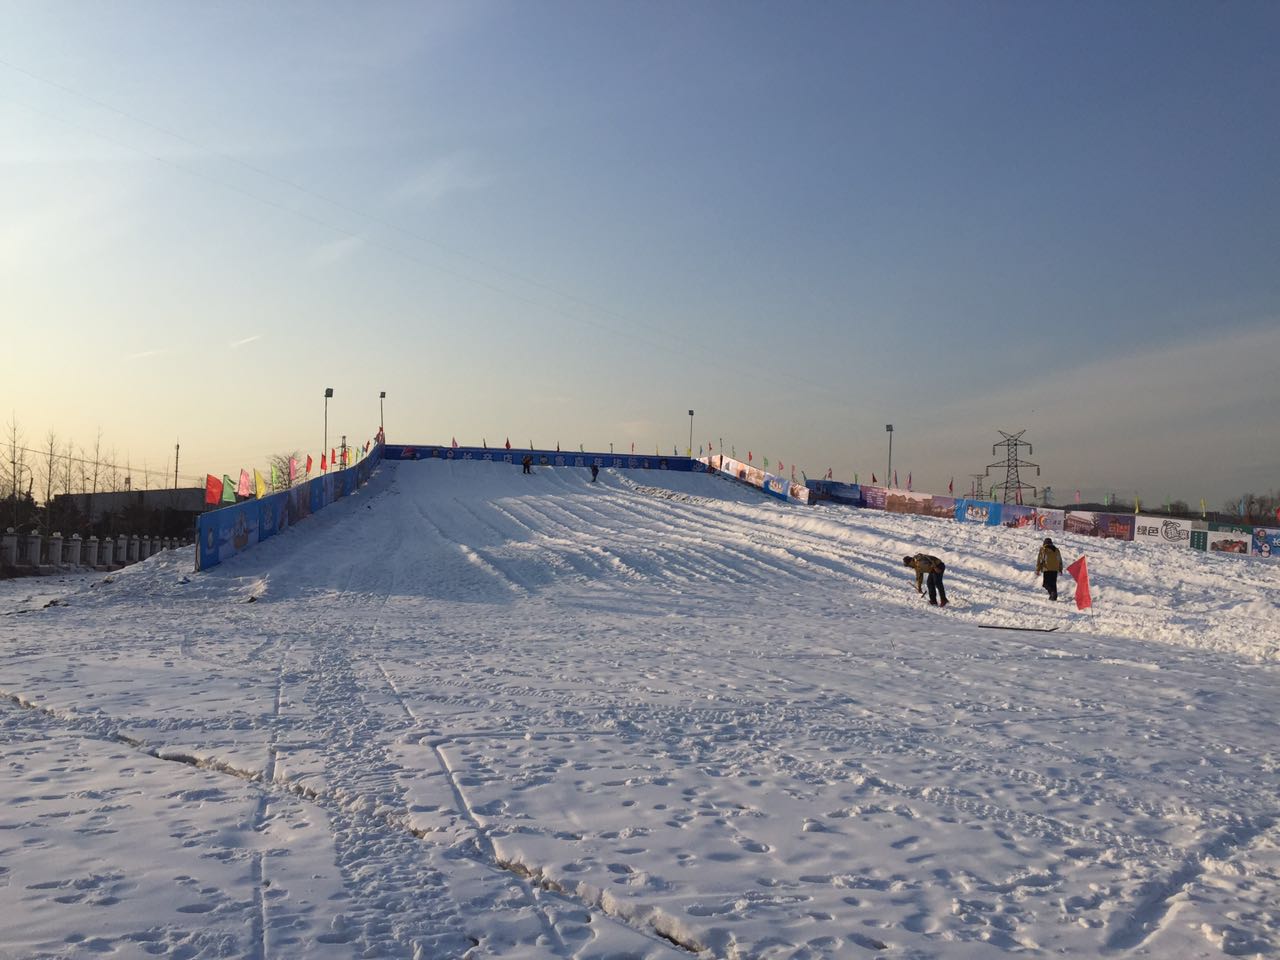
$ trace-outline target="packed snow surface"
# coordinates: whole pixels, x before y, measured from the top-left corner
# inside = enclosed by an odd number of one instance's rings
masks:
[[[190,547],[109,575],[0,583],[0,957],[481,958],[1215,957],[1280,955],[1278,563],[1060,536],[1065,560],[1088,555],[1096,610],[1049,602],[1032,572],[1039,538],[1030,533],[830,506],[790,506],[718,477],[674,474],[538,468],[532,477],[499,463],[384,463],[367,487],[241,557],[196,575]],[[928,608],[900,558],[923,549],[948,561],[949,608]]]

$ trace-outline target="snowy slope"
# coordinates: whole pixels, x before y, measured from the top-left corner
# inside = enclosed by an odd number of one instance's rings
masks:
[[[193,957],[715,957],[1266,956],[1280,950],[1276,683],[1280,633],[1274,563],[1057,536],[1066,558],[1088,554],[1097,611],[1046,600],[1031,572],[1038,539],[1026,533],[834,507],[798,508],[715,476],[657,473],[538,468],[532,477],[504,464],[429,462],[385,464],[367,488],[229,563],[196,576],[190,551],[163,555],[108,577],[66,581],[54,606],[49,583],[1,588],[0,957],[178,956]],[[947,559],[951,608],[923,606],[900,556],[923,549]],[[1059,627],[1056,633],[1007,632],[982,625]]]

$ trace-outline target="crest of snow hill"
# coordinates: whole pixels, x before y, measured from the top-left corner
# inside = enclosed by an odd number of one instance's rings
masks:
[[[802,483],[724,455],[694,457],[530,450],[447,445],[378,443],[354,466],[331,472],[275,494],[230,505],[201,515],[197,524],[196,570],[206,569],[269,538],[364,485],[382,460],[406,461],[428,460],[496,462],[520,466],[527,455],[535,466],[562,468],[601,468],[714,473],[759,489],[762,493],[782,501],[806,505],[824,501],[860,508],[949,519],[960,522],[1133,541],[1224,553],[1270,557],[1280,551],[1280,527],[1212,523],[1149,515],[1057,509],[938,495],[882,486],[807,479]]]

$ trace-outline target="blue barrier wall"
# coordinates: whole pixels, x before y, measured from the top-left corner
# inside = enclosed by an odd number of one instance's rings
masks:
[[[196,521],[196,571],[205,570],[273,536],[334,501],[348,495],[366,483],[383,456],[383,447],[377,446],[356,465],[309,480],[290,489],[258,499],[248,500],[202,514]]]
[[[525,455],[532,455],[534,466],[573,467],[587,468],[593,464],[601,468],[636,469],[653,469],[685,472],[706,470],[705,464],[690,458],[671,456],[616,455],[604,453],[474,447],[422,444],[388,444],[383,454],[385,460],[422,460],[429,459],[490,461],[520,465]]]

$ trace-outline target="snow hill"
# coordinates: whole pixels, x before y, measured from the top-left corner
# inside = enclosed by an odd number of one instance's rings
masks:
[[[370,957],[757,958],[1074,956],[1274,956],[1280,949],[1280,879],[1277,568],[1274,562],[1057,536],[1066,560],[1088,555],[1096,610],[1049,602],[1034,578],[1035,534],[839,507],[788,505],[716,476],[656,472],[538,468],[531,477],[504,463],[423,461],[384,464],[367,487],[249,552],[197,576],[190,547],[106,576],[0,583],[0,957]],[[924,606],[900,557],[923,549],[947,560],[950,608]]]

